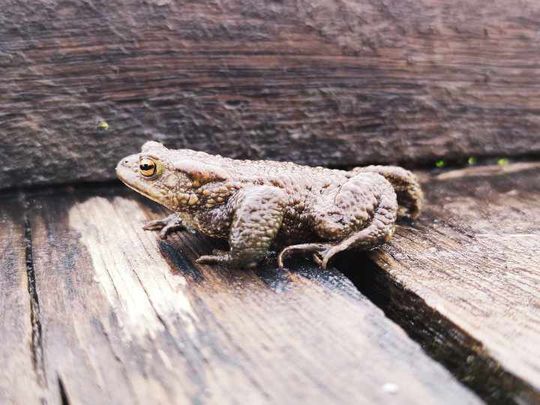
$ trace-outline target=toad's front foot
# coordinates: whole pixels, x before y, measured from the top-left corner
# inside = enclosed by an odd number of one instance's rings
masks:
[[[172,214],[164,218],[157,220],[150,221],[143,226],[143,230],[160,231],[159,235],[161,239],[165,239],[168,235],[176,231],[185,229],[185,228],[177,214]]]
[[[257,262],[251,262],[245,263],[233,258],[229,253],[219,253],[221,254],[208,255],[204,255],[199,257],[196,261],[196,263],[201,264],[219,264],[227,266],[239,266],[245,268],[251,268],[255,266]],[[213,253],[218,253],[217,251]]]
[[[196,263],[201,264],[219,264],[229,266],[238,266],[244,268],[251,268],[256,266],[257,262],[255,261],[243,261],[236,258],[232,257],[230,253],[222,250],[214,249],[211,255],[204,255],[199,257],[196,261]]]

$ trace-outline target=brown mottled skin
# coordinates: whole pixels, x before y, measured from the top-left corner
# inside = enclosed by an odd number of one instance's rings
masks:
[[[116,169],[118,177],[129,187],[173,211],[172,215],[145,225],[144,230],[159,230],[162,238],[179,229],[191,228],[210,236],[229,240],[230,251],[199,257],[198,263],[220,263],[252,266],[265,257],[272,246],[288,246],[278,255],[278,263],[282,268],[284,256],[294,252],[309,252],[324,269],[335,254],[350,248],[371,249],[390,239],[393,234],[397,216],[417,217],[421,208],[422,192],[414,174],[402,168],[393,166],[370,166],[349,171],[303,166],[287,162],[235,160],[192,150],[169,150],[159,143],[150,141],[144,144],[141,153],[129,156],[121,160]]]

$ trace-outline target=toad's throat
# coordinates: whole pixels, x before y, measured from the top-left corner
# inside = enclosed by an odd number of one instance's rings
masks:
[[[158,198],[157,196],[153,195],[150,194],[143,189],[139,188],[132,184],[124,180],[119,176],[119,178],[126,186],[135,191],[146,197],[159,204],[166,207],[166,205],[164,205],[163,201]]]

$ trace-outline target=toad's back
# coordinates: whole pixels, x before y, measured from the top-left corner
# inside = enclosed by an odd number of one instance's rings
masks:
[[[339,185],[345,181],[351,176],[351,172],[320,167],[313,167],[286,162],[263,160],[239,160],[187,149],[174,151],[173,159],[183,160],[187,158],[198,162],[202,164],[216,167],[224,171],[234,180],[254,184],[269,184],[286,189],[289,187],[297,191],[300,188],[307,188],[315,190],[319,187],[325,188]]]

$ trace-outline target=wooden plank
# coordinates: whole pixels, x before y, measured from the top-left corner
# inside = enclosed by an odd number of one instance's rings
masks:
[[[451,171],[425,176],[426,208],[419,221],[412,226],[401,226],[392,241],[371,256],[379,268],[350,266],[345,273],[358,276],[356,282],[365,293],[382,307],[391,318],[397,321],[437,359],[488,400],[509,403],[540,403],[540,259],[540,163],[522,163],[503,167],[482,167]]]
[[[0,201],[0,342],[0,404],[25,404],[38,403],[41,397],[42,371],[42,356],[39,343],[40,339],[39,323],[37,321],[39,310],[33,291],[31,267],[27,275],[26,259],[28,255],[27,246],[27,240],[28,236],[25,232],[24,210],[21,209],[21,199],[15,194],[3,195]]]
[[[103,1],[51,0],[36,8],[24,0],[14,0],[0,13],[0,122],[2,129],[0,136],[0,188],[26,184],[112,179],[114,163],[149,139],[164,141],[170,147],[188,147],[235,157],[287,160],[316,165],[353,165],[376,162],[432,162],[437,158],[456,159],[468,156],[538,154],[540,150],[540,91],[540,43],[537,30],[540,23],[540,2],[533,0],[460,1],[442,4],[433,0],[385,0],[383,5],[369,1],[308,0],[269,3],[265,0],[182,1],[157,0]]]
[[[225,403],[480,403],[477,397],[457,382],[449,372],[428,357],[401,329],[391,322],[344,277],[335,270],[321,271],[302,263],[290,271],[279,271],[269,265],[252,272],[196,265],[192,263],[197,254],[210,251],[216,243],[185,232],[163,243],[154,234],[140,230],[142,221],[163,215],[161,209],[140,200],[129,190],[104,187],[100,189],[81,189],[50,193],[45,190],[32,198],[29,212],[36,290],[39,299],[45,376],[48,388],[46,399],[53,403],[62,400],[66,403]]]

